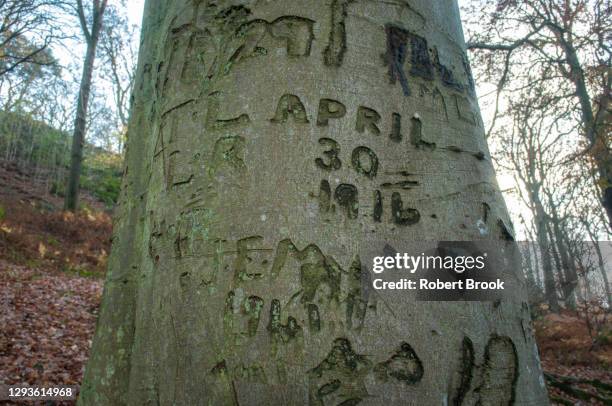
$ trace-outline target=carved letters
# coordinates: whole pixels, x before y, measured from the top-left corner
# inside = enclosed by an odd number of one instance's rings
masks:
[[[442,63],[438,49],[434,46],[430,49],[427,39],[398,26],[388,23],[385,27],[387,42],[384,57],[385,63],[388,67],[389,83],[394,84],[399,81],[405,96],[410,96],[412,93],[404,66],[409,55],[410,69],[409,73],[413,76],[432,82],[437,75],[444,86],[459,92],[469,91],[473,94],[474,84],[467,57],[462,53],[461,63],[462,73],[466,78],[467,83],[461,82],[457,77],[455,71]]]
[[[244,45],[240,46],[231,58],[231,60],[236,62],[249,56],[268,53],[266,49],[260,46],[268,35],[283,42],[288,56],[296,57],[309,56],[314,37],[313,30],[314,21],[305,18],[293,16],[283,16],[271,22],[259,19],[250,21],[237,29],[235,36],[241,38]]]
[[[360,106],[357,113],[357,120],[356,129],[359,133],[363,133],[367,128],[373,135],[380,135],[380,130],[377,125],[381,118],[380,114],[374,110],[368,107]]]
[[[274,123],[286,123],[290,114],[296,123],[307,123],[309,122],[305,108],[298,96],[286,94],[280,98],[275,115],[270,121]]]
[[[318,143],[329,148],[322,153],[325,155],[326,159],[320,158],[316,158],[315,161],[316,165],[320,168],[327,171],[337,170],[341,168],[342,164],[340,159],[338,157],[340,150],[339,144],[334,140],[330,138],[321,138]]]
[[[312,242],[300,250],[291,239],[279,240],[273,248],[261,248],[265,237],[253,235],[230,242],[210,235],[214,215],[205,208],[182,208],[174,220],[152,218],[149,251],[155,271],[163,271],[170,260],[189,267],[193,261],[206,270],[190,273],[187,283],[197,276],[210,292],[219,287],[216,279],[225,271],[232,276],[219,294],[226,300],[223,310],[223,333],[234,344],[258,342],[263,334],[276,348],[290,348],[311,335],[326,336],[321,331],[349,331],[351,340],[362,328],[369,311],[376,310],[376,303],[363,288],[362,268],[358,256],[342,266]],[[420,116],[388,111],[383,116],[373,108],[357,104],[347,105],[331,98],[322,98],[309,114],[305,103],[295,94],[287,93],[280,96],[265,118],[267,126],[316,124],[319,137],[302,140],[319,149],[317,156],[307,158],[313,170],[325,177],[319,181],[318,206],[326,221],[335,216],[336,224],[370,218],[375,223],[385,223],[392,227],[410,227],[420,222],[420,211],[411,206],[411,195],[422,185],[416,180],[384,178],[385,155],[377,156],[376,142],[426,153],[441,149],[431,140]],[[248,171],[245,155],[248,137],[240,132],[255,119],[246,114],[222,114],[223,93],[203,85],[202,99],[181,101],[163,112],[154,158],[161,160],[167,188],[191,191],[187,185],[193,185],[200,158],[206,165],[207,175],[221,178],[221,170],[245,175]],[[308,372],[310,396],[315,404],[357,405],[368,396],[365,378],[407,386],[418,385],[423,378],[425,368],[415,349],[405,340],[388,349],[384,358],[360,354],[348,338],[337,335],[327,356]],[[430,96],[431,103],[423,106],[448,120],[447,102],[439,88],[426,83],[439,79],[441,88],[451,92],[450,107],[462,121],[477,126],[478,118],[470,99],[462,95],[474,86],[466,59],[461,62],[468,82],[458,78],[456,69],[444,65],[436,48],[429,48],[426,38],[390,24],[385,27],[387,38],[386,61],[390,83],[399,82],[406,97],[414,91]],[[217,50],[214,61],[207,61],[199,78],[204,82],[229,71],[244,59],[264,55],[274,47],[286,50],[286,56],[293,59],[310,56],[314,37],[312,19],[286,15],[273,21],[245,19],[251,13],[242,6],[226,15],[215,15],[220,26],[225,18],[233,21],[227,29],[232,45],[227,51]],[[510,403],[514,396],[513,389],[518,373],[516,351],[510,338],[494,336],[487,343],[483,364],[476,367],[474,345],[467,338],[463,344],[459,381],[452,402],[460,405],[469,393],[484,405],[492,399]],[[341,66],[346,48],[346,28],[347,6],[355,0],[333,0],[329,41],[324,53],[324,63],[331,67]],[[202,122],[189,128],[205,129],[206,157],[184,147],[178,135],[186,133],[172,112],[196,102],[208,106]],[[203,48],[210,47],[208,33],[199,32],[184,36],[190,40],[181,78],[193,76]],[[290,297],[262,294],[262,284],[289,280]],[[265,371],[261,366],[242,366],[234,368],[235,376],[265,381]],[[352,133],[339,137],[330,131],[344,119],[355,123],[348,127]],[[210,371],[217,376],[227,371],[226,360],[221,360]],[[160,79],[160,87],[169,86],[167,67]],[[414,77],[418,86],[411,88],[408,76]],[[477,382],[474,372],[477,367],[482,369]],[[185,277],[186,273],[177,273],[176,278]]]
[[[337,67],[341,66],[346,48],[346,27],[345,23],[347,15],[347,6],[356,0],[332,0],[331,11],[331,26],[328,40],[328,44],[324,52],[324,63],[329,66],[333,66]]]
[[[358,192],[357,188],[353,185],[347,184],[340,184],[336,189],[334,193],[334,197],[340,206],[345,210],[346,216],[350,219],[356,219],[358,214],[359,207]]]
[[[371,179],[376,177],[378,169],[379,163],[378,158],[374,152],[367,147],[363,146],[359,146],[353,150],[351,157],[352,166],[357,172],[366,176]],[[368,163],[364,165],[364,160]]]
[[[346,113],[346,107],[341,103],[337,101],[330,99],[321,99],[319,106],[318,114],[317,119],[317,125],[322,126],[327,126],[329,122],[329,119],[333,118],[335,119],[342,118]]]
[[[422,380],[424,369],[421,361],[412,347],[406,342],[400,343],[399,348],[386,360],[375,364],[367,357],[356,352],[350,340],[346,338],[336,338],[328,355],[314,368],[308,372],[311,398],[315,400],[312,404],[324,405],[328,404],[341,405],[357,405],[370,396],[365,383],[368,374],[381,382],[394,381],[409,386],[416,385]]]

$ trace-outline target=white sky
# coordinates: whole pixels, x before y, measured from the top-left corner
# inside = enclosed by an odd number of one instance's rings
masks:
[[[76,62],[82,62],[86,49],[82,40],[78,43],[71,43],[67,46],[61,47],[56,47],[53,51],[55,55],[60,61],[61,65],[68,66]],[[140,26],[142,22],[142,17],[145,0],[126,0],[126,14],[130,24]],[[81,36],[80,28],[76,17],[70,20],[75,25],[72,27],[68,27]],[[121,4],[121,0],[110,0],[109,3],[114,5],[120,9],[125,9]],[[139,38],[133,39],[138,43]],[[140,33],[138,30],[137,34],[139,37]]]
[[[135,24],[140,26],[142,20],[142,16],[144,5],[144,0],[127,0],[127,14],[131,24]]]

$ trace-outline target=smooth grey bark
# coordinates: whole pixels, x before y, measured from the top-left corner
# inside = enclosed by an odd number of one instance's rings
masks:
[[[76,115],[72,139],[71,156],[71,162],[67,180],[64,207],[65,210],[75,211],[78,206],[78,199],[83,156],[83,149],[85,140],[86,124],[92,81],[96,51],[103,22],[104,13],[107,5],[107,0],[92,0],[92,18],[91,29],[89,28],[83,7],[82,0],[77,0],[77,11],[82,30],[86,41],[87,46],[79,92],[77,103]]]
[[[427,240],[513,240],[507,212],[495,179],[474,94],[456,1],[379,2],[366,0],[302,1],[146,1],[122,193],[116,217],[114,243],[95,338],[79,401],[81,405],[199,404],[210,405],[474,405],[543,405],[548,403],[524,290],[518,289],[502,302],[419,302],[408,292],[391,305],[363,293],[359,262],[360,246],[372,238]],[[517,265],[516,283],[525,284]]]

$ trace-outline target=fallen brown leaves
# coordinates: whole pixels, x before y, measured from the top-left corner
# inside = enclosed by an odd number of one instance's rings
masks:
[[[112,223],[110,215],[104,212],[95,213],[84,211],[73,213],[56,211],[52,212],[41,210],[39,206],[23,200],[0,200],[0,204],[4,210],[4,219],[0,220],[0,257],[13,263],[34,268],[69,271],[102,275],[105,269],[110,245]]]
[[[0,353],[0,381],[8,384],[53,385],[76,385],[80,384],[94,330],[97,311],[102,291],[102,280],[38,271],[0,261]]]
[[[569,404],[596,405],[602,405],[611,404],[597,398],[611,399],[612,394],[596,383],[600,382],[605,387],[612,384],[612,375],[610,371],[612,356],[612,342],[607,340],[606,332],[610,331],[610,322],[612,318],[602,309],[592,305],[588,323],[584,313],[567,310],[563,310],[560,314],[548,313],[534,322],[536,337],[544,371],[551,376],[547,379],[549,394],[553,404],[565,405]],[[573,382],[564,382],[568,379],[557,379],[567,377]],[[598,328],[594,329],[595,320]],[[575,391],[574,395],[568,392]],[[567,390],[562,390],[563,385]]]
[[[61,199],[47,194],[45,189],[27,174],[0,165],[0,279],[0,382],[7,384],[51,385],[80,385],[95,326],[97,311],[101,298],[103,280],[110,244],[112,225],[110,214],[100,210],[85,210],[75,214],[60,211]]]

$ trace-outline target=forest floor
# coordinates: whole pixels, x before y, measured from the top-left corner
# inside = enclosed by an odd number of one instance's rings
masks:
[[[111,216],[100,202],[87,195],[83,197],[86,209],[74,214],[61,212],[63,198],[47,194],[48,186],[43,182],[32,181],[32,174],[0,163],[0,383],[9,384],[52,385],[80,385],[90,347],[102,293],[104,272],[109,252],[112,229]],[[565,310],[560,314],[553,314],[538,308],[534,326],[550,396],[555,405],[612,405],[612,318],[605,310],[591,304],[576,311]]]

